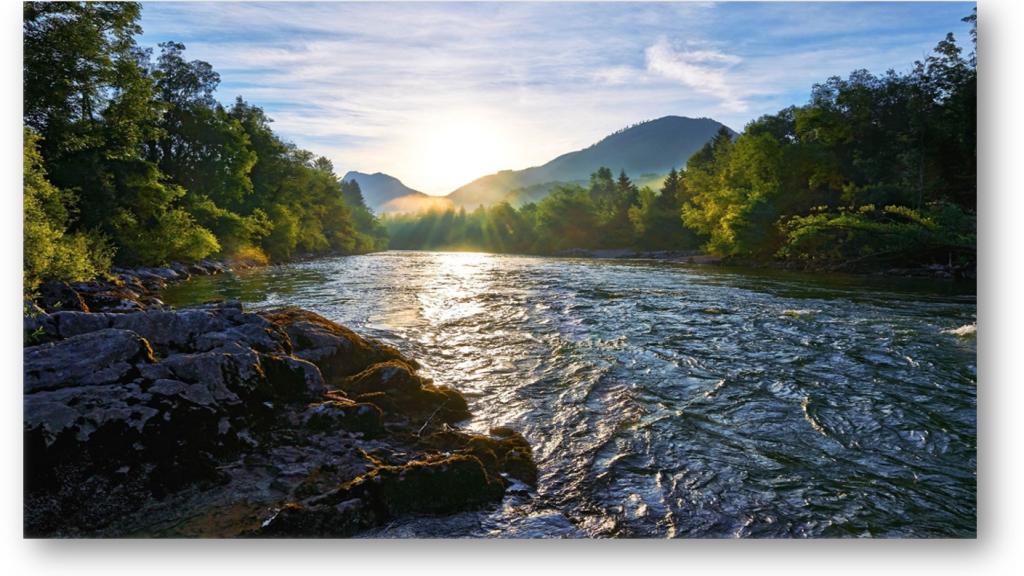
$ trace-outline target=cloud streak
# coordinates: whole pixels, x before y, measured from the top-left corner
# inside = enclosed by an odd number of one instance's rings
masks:
[[[687,87],[699,92],[719,99],[727,110],[738,112],[747,112],[748,104],[738,96],[728,77],[729,68],[741,62],[739,57],[712,50],[677,50],[667,38],[663,37],[645,50],[646,69],[650,72],[678,82]]]

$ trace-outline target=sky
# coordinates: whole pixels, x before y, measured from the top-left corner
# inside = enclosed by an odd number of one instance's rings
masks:
[[[239,95],[265,109],[280,137],[332,160],[337,171],[385,172],[428,194],[444,194],[484,174],[538,165],[568,151],[582,148],[627,125],[668,115],[711,117],[739,131],[752,119],[807,101],[813,84],[857,69],[906,71],[950,31],[966,46],[968,26],[960,21],[975,5],[963,2],[849,3],[724,3],[702,2],[613,3],[510,3],[143,2],[141,45],[151,47],[170,39],[186,44],[186,58],[208,61],[222,77],[217,97],[227,105]]]

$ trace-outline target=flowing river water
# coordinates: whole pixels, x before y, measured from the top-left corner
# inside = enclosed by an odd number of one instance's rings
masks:
[[[165,290],[164,301],[179,307],[215,298],[239,299],[252,308],[294,305],[310,309],[366,335],[386,340],[421,362],[424,374],[465,393],[475,417],[463,425],[480,432],[498,424],[516,427],[532,443],[541,473],[537,491],[513,493],[497,508],[438,518],[406,518],[367,535],[387,537],[560,537],[564,536],[719,537],[974,536],[976,521],[976,300],[974,288],[941,281],[843,277],[690,266],[665,262],[550,258],[482,254],[394,251],[369,255],[322,259],[194,280]]]

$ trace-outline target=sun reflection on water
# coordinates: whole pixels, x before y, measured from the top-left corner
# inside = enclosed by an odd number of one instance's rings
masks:
[[[428,282],[418,296],[422,317],[433,325],[443,325],[469,318],[484,311],[480,297],[491,289],[490,273],[497,263],[493,254],[453,252],[432,254],[433,258],[426,265],[434,269],[432,281]]]

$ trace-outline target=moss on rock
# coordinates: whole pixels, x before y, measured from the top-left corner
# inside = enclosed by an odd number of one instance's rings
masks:
[[[423,418],[425,425],[431,417],[436,423],[460,421],[470,416],[465,398],[458,391],[446,386],[437,386],[416,374],[411,366],[400,360],[390,360],[372,366],[343,383],[342,388],[346,393],[362,401],[374,402],[386,412],[397,412],[412,417]]]

